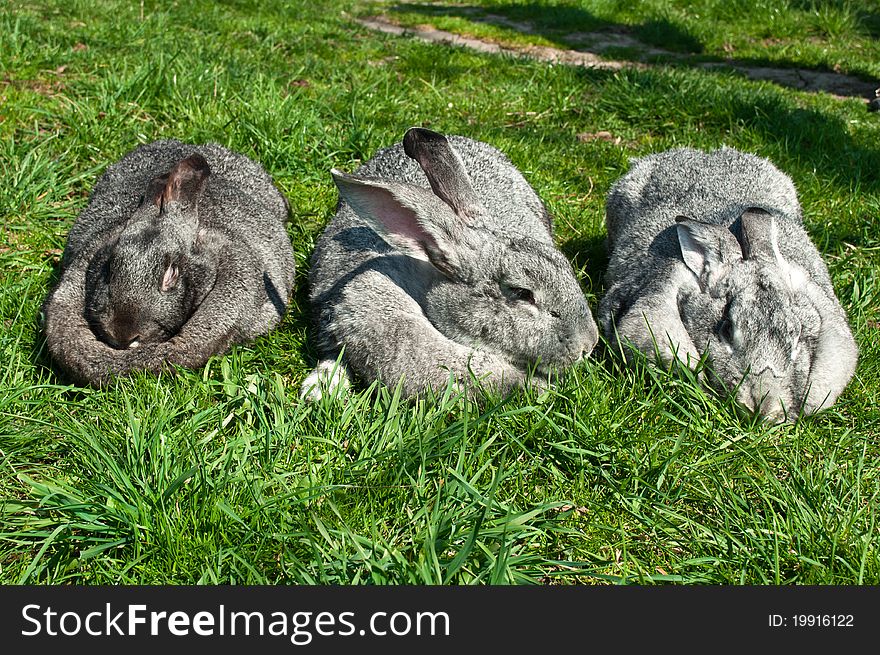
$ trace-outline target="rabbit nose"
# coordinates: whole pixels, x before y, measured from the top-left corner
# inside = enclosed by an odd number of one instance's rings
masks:
[[[752,391],[753,411],[765,417],[770,417],[780,412],[781,408],[779,400],[774,394],[767,392],[762,392],[760,388],[756,387]]]
[[[760,402],[755,405],[756,409],[754,410],[765,422],[773,424],[785,422],[788,418],[788,411],[781,399],[768,393]]]
[[[117,307],[112,318],[107,331],[112,339],[114,348],[121,349],[135,348],[139,345],[142,338],[140,314],[135,307],[123,306],[125,307]]]
[[[142,336],[140,332],[129,327],[116,325],[109,336],[111,337],[111,345],[115,348],[120,350],[139,347]]]
[[[141,336],[138,334],[134,335],[128,335],[124,337],[118,337],[111,339],[112,343],[111,344],[115,349],[121,350],[137,348],[140,344]]]
[[[577,360],[579,361],[586,359],[592,352],[598,341],[598,333],[590,334],[581,340],[580,345],[581,350]]]
[[[783,422],[786,418],[788,409],[785,406],[782,398],[772,376],[762,375],[757,382],[751,389],[752,411],[760,415],[767,421],[773,423]]]
[[[140,340],[142,339],[142,335],[138,332],[128,332],[120,341],[121,347],[125,349],[137,348],[140,344]]]
[[[590,353],[592,348],[590,343],[581,339],[573,340],[566,342],[559,338],[568,351],[567,356],[568,360],[572,363],[583,361]]]

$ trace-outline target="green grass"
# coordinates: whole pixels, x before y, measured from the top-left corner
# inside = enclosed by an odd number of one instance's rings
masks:
[[[622,34],[670,54],[645,54],[629,46],[610,47],[606,55],[623,59],[644,59],[685,63],[726,60],[747,65],[815,68],[855,74],[874,81],[880,76],[880,6],[876,1],[764,0],[552,0],[541,2],[526,0],[483,0],[479,2],[445,2],[427,3],[387,0],[369,5],[364,11],[365,16],[381,12],[404,26],[427,25],[506,44],[587,47],[602,42],[595,36]]]
[[[880,584],[880,382],[880,235],[880,121],[861,102],[795,92],[729,74],[679,66],[610,72],[554,66],[376,34],[357,27],[352,18],[391,8],[364,2],[295,3],[242,1],[138,4],[123,2],[3,2],[0,13],[0,362],[0,581],[7,583],[739,583]],[[808,229],[823,253],[862,350],[857,375],[833,409],[794,425],[768,426],[740,417],[730,403],[705,392],[686,374],[669,374],[643,366],[624,370],[601,349],[550,393],[522,392],[473,404],[451,396],[402,403],[392,389],[363,389],[347,403],[299,404],[297,387],[316,360],[306,313],[308,257],[337,200],[328,169],[351,170],[413,124],[487,140],[511,155],[556,215],[558,244],[575,263],[593,308],[602,293],[604,195],[632,157],[683,144],[706,148],[728,144],[769,157],[792,176],[800,192]],[[101,171],[136,144],[163,137],[220,142],[263,162],[292,203],[298,292],[278,331],[212,361],[203,370],[128,379],[100,391],[70,387],[50,366],[38,328],[38,309],[55,278],[67,232]],[[548,30],[665,21],[701,44],[702,56],[715,54],[722,38],[741,45],[744,57],[877,75],[877,5],[850,3],[767,3],[654,3],[571,3],[558,13],[529,4],[480,3],[517,19],[544,19]],[[798,38],[806,30],[816,37],[796,46],[759,44]],[[577,139],[598,131],[609,131],[621,142]]]

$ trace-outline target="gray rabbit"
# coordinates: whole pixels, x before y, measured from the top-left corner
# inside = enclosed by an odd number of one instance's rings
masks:
[[[321,362],[302,385],[302,395],[313,400],[339,386],[348,387],[351,374],[365,383],[378,378],[391,386],[401,381],[403,395],[410,397],[429,389],[438,391],[446,387],[452,375],[456,384],[473,393],[471,373],[481,382],[504,391],[526,383],[531,366],[543,374],[550,368],[562,369],[588,355],[598,340],[597,328],[570,264],[553,244],[550,215],[535,192],[505,155],[487,144],[458,136],[447,137],[423,128],[411,128],[401,142],[380,151],[353,175],[331,171],[341,195],[336,214],[319,240],[311,260],[310,287]]]
[[[293,250],[285,228],[289,209],[286,201],[260,165],[215,143],[197,147],[169,139],[140,146],[108,168],[95,185],[88,204],[71,229],[61,263],[61,277],[42,307],[47,347],[55,362],[76,382],[100,386],[112,378],[139,369],[158,373],[168,363],[194,368],[203,365],[211,355],[224,352],[232,344],[246,341],[269,331],[283,316],[294,282]]]
[[[676,359],[692,368],[705,355],[705,380],[714,387],[733,392],[738,403],[772,421],[793,420],[800,414],[811,414],[833,404],[853,375],[857,359],[857,348],[821,257],[803,227],[800,207],[792,180],[767,160],[726,147],[707,153],[684,147],[634,160],[631,170],[612,187],[607,200],[606,216],[609,238],[610,259],[606,279],[607,293],[600,302],[599,317],[603,332],[618,348],[626,342],[646,354],[657,354],[666,364]]]

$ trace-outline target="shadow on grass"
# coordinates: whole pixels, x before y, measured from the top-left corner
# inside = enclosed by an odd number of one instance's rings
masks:
[[[598,281],[608,265],[608,250],[605,235],[571,239],[563,243],[559,248],[575,268],[585,267],[589,272],[594,285]]]
[[[732,104],[731,111],[734,120],[758,132],[783,153],[781,158],[770,156],[781,170],[801,180],[797,187],[802,195],[807,185],[802,180],[822,178],[839,187],[843,195],[880,191],[880,151],[875,147],[855,139],[842,119],[809,108],[795,107],[763,96],[757,102],[740,97]],[[844,242],[857,246],[864,245],[865,230],[852,220],[830,221],[821,227],[829,242],[840,248]],[[809,225],[812,218],[806,213],[805,222]]]
[[[34,332],[34,337],[29,354],[29,358],[36,370],[36,377],[44,375],[49,377],[55,382],[61,384],[73,384],[54,363],[46,346],[46,340],[42,323],[42,306],[49,294],[56,286],[61,276],[61,268],[60,259],[52,261],[50,273],[46,283],[46,295],[40,299],[40,304],[36,314],[31,321],[31,328]]]
[[[869,198],[880,191],[880,151],[872,140],[860,139],[843,118],[821,110],[797,105],[781,90],[769,86],[761,88],[718,83],[716,76],[730,77],[721,73],[707,73],[705,82],[677,84],[668,71],[630,70],[623,73],[582,69],[578,74],[589,85],[602,113],[608,112],[645,133],[663,138],[669,135],[680,146],[704,147],[707,140],[722,144],[737,133],[757,134],[757,142],[765,144],[760,153],[793,178],[802,197],[810,192],[821,192],[826,184],[842,198],[864,196]],[[867,204],[865,210],[842,220],[826,221],[821,225],[821,235],[833,248],[842,248],[844,242],[857,246],[871,246],[870,236],[876,233],[871,210]],[[592,273],[603,270],[607,260],[601,239],[588,239],[564,244],[561,249],[569,258],[582,257]],[[683,123],[698,125],[698,132],[690,133],[667,121],[669,115],[680,115]],[[521,139],[547,141],[547,133],[522,130]],[[618,175],[623,175],[629,167],[621,156]],[[806,212],[805,223],[810,226],[812,217]],[[558,136],[570,140],[572,136],[566,133]],[[629,151],[627,155],[646,154]]]
[[[547,7],[537,3],[496,5],[489,9],[474,5],[443,6],[418,3],[400,3],[391,7],[391,11],[416,13],[431,17],[451,17],[512,30],[520,33],[539,36],[557,45],[561,49],[584,53],[591,53],[626,61],[662,63],[704,68],[717,67],[736,70],[750,78],[767,80],[783,86],[810,91],[824,91],[840,95],[870,97],[877,84],[863,73],[854,76],[837,73],[824,68],[814,69],[795,61],[752,57],[723,57],[706,54],[700,40],[681,26],[664,17],[652,17],[637,26],[604,20],[583,9],[575,7]],[[864,9],[857,12],[855,20],[863,31],[875,37],[880,26],[880,13]],[[807,11],[812,4],[803,3]]]
[[[577,50],[586,45],[586,49],[643,49],[647,45],[662,49],[648,53],[654,55],[661,55],[665,53],[700,54],[703,50],[703,45],[697,38],[681,27],[664,18],[652,17],[638,25],[628,25],[604,20],[581,8],[560,6],[548,7],[540,3],[496,5],[488,9],[475,5],[458,5],[450,6],[416,3],[400,3],[392,7],[392,11],[417,13],[432,17],[443,16],[460,18],[474,22],[510,29],[524,33],[539,36],[560,46]]]
[[[576,270],[581,269],[585,270],[590,279],[592,290],[595,295],[600,290],[604,291],[603,280],[608,261],[606,239],[604,235],[571,239],[561,244],[560,249]]]

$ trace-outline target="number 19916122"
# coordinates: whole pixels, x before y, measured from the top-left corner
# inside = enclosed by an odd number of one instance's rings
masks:
[[[768,626],[774,627],[854,627],[854,616],[851,614],[796,614],[788,616],[784,616],[779,614],[770,614],[768,617]]]

